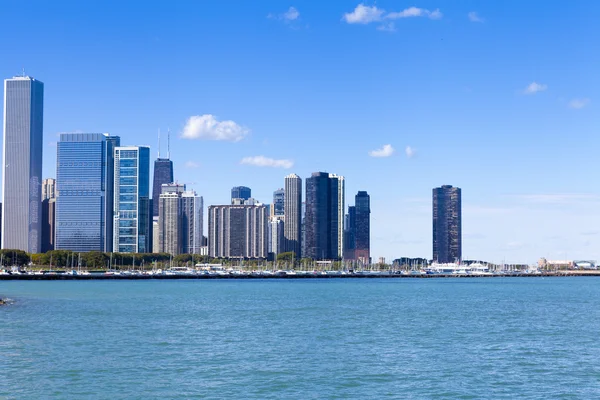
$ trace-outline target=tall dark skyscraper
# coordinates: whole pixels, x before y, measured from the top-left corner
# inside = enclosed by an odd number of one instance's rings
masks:
[[[366,191],[359,191],[355,197],[355,224],[354,229],[355,259],[359,260],[366,264],[370,264],[370,197]]]
[[[356,219],[356,206],[348,206],[348,212],[345,217],[344,251],[344,260],[356,260],[355,251],[355,241]]]
[[[343,189],[344,181],[343,177],[321,172],[315,172],[306,181],[306,211],[305,228],[306,252],[305,256],[314,259],[337,259],[343,257],[343,243],[339,243],[343,238],[343,218]]]
[[[159,213],[159,200],[161,192],[161,188],[163,184],[169,184],[174,182],[173,163],[170,159],[166,158],[160,158],[160,157],[155,160],[154,165],[153,190],[152,207],[152,217],[158,217]]]
[[[285,191],[283,188],[275,191],[274,190],[273,197],[273,215],[276,216],[283,216],[284,214],[285,202]]]
[[[240,199],[247,200],[251,198],[251,189],[247,187],[243,186],[239,186],[237,187],[233,187],[231,191],[231,199]]]
[[[462,259],[462,231],[461,227],[462,223],[461,210],[461,189],[447,185],[433,189],[433,262],[446,263],[457,262]]]
[[[39,253],[41,249],[41,200],[43,136],[43,111],[44,83],[26,75],[4,80],[4,114],[3,179],[2,202],[4,209],[2,223],[2,249],[18,249],[31,253]]]

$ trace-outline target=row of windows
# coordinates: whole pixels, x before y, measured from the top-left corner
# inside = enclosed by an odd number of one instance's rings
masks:
[[[119,166],[122,167],[137,167],[137,159],[120,159],[119,162]]]
[[[58,222],[57,225],[60,226],[66,226],[64,227],[71,226],[99,226],[102,224],[98,222]]]
[[[119,211],[119,219],[136,219],[137,217],[137,211]]]
[[[120,169],[119,173],[121,177],[126,176],[137,176],[137,168],[123,168],[121,169]]]
[[[138,152],[137,150],[119,150],[118,153],[122,159],[125,158],[137,158]]]
[[[94,191],[80,190],[76,191],[72,190],[61,190],[60,192],[60,196],[101,196],[102,192],[98,191]]]
[[[133,186],[137,185],[137,178],[133,177],[121,177],[119,183],[121,185],[128,185]]]

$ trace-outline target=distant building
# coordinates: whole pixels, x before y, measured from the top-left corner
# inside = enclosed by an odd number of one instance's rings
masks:
[[[16,249],[31,253],[39,253],[41,249],[41,198],[43,139],[43,111],[44,83],[28,76],[22,76],[4,80],[4,127],[2,199],[3,209],[1,244],[2,249]]]
[[[210,257],[229,258],[267,258],[268,244],[268,210],[264,205],[217,205],[208,207],[208,241],[209,253]]]
[[[172,255],[182,254],[183,244],[182,215],[183,204],[182,206],[181,196],[185,189],[185,185],[173,184],[163,184],[161,193],[159,197],[159,232],[158,236],[160,253],[168,253]]]
[[[344,247],[344,260],[356,260],[355,248],[356,244],[355,242],[356,224],[356,206],[348,206],[348,212],[345,217],[345,233],[344,238],[345,242]]]
[[[251,198],[251,189],[247,187],[243,186],[239,186],[237,187],[233,187],[231,191],[231,197],[232,201],[235,199],[240,199],[247,200]]]
[[[366,191],[359,191],[355,197],[355,206],[354,247],[355,258],[365,264],[370,264],[370,197]]]
[[[149,174],[150,160],[149,147],[143,146],[121,146],[115,148],[115,173],[114,198],[115,220],[114,251],[122,253],[145,253],[150,251],[149,244],[150,227],[149,208]]]
[[[305,256],[316,260],[331,259],[338,259],[343,257],[344,184],[344,177],[322,172],[315,172],[306,181],[306,211],[305,228],[306,250]]]
[[[44,253],[51,250],[55,249],[56,216],[56,201],[55,197],[50,199],[46,199],[42,201],[42,237],[41,252]]]
[[[283,245],[286,252],[294,252],[297,259],[302,258],[302,180],[297,174],[291,174],[285,177],[284,194],[284,241]]]
[[[285,252],[284,243],[284,223],[283,216],[274,216],[269,219],[268,232],[268,253],[272,253],[275,257],[278,254]]]
[[[51,199],[56,198],[55,188],[56,180],[52,178],[47,178],[42,181],[42,201],[47,199]]]
[[[461,193],[461,189],[447,185],[433,189],[433,261],[440,263],[450,263],[462,260],[462,238]]]
[[[273,204],[272,215],[275,216],[282,216],[284,215],[285,203],[285,190],[282,188],[275,191],[274,190],[273,197]]]
[[[170,159],[166,158],[159,158],[154,161],[153,189],[152,195],[153,200],[155,199],[158,201],[153,202],[152,216],[157,217],[159,214],[159,199],[161,192],[161,188],[163,184],[169,184],[174,182],[173,163]]]
[[[199,254],[203,245],[203,197],[197,195],[197,193],[193,191],[187,191],[181,194],[182,208],[182,252],[190,254]]]
[[[112,189],[114,185],[113,159],[114,147],[120,143],[119,137],[111,137],[106,134],[96,133],[62,133],[57,144],[57,168],[56,191],[58,195],[56,202],[55,240],[54,248],[58,250],[68,250],[80,252],[95,251],[111,251],[110,241],[113,231]],[[44,238],[45,247],[49,247],[51,238]],[[46,189],[47,193],[55,190]]]

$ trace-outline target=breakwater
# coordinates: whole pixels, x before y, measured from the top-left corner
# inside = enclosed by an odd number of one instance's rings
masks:
[[[338,279],[371,279],[376,278],[399,279],[427,279],[450,278],[485,278],[528,277],[534,278],[555,277],[600,276],[600,271],[565,271],[561,272],[550,272],[531,274],[518,273],[486,274],[415,274],[389,273],[373,273],[369,274],[361,273],[308,273],[304,274],[286,273],[257,274],[253,273],[243,274],[111,274],[101,273],[79,274],[52,273],[48,274],[6,274],[0,275],[0,280],[46,281],[51,280],[165,280],[198,279],[204,280],[225,279]]]

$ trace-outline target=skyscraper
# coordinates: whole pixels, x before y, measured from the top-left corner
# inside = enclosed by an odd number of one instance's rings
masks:
[[[251,198],[251,189],[247,187],[243,186],[239,186],[237,187],[233,187],[231,191],[231,197],[232,201],[235,199],[240,199],[247,200]]]
[[[269,218],[268,231],[268,253],[271,253],[275,256],[280,253],[284,252],[284,225],[283,216],[273,216]]]
[[[200,254],[200,249],[203,245],[203,196],[198,196],[195,191],[189,190],[181,194],[182,208],[182,223],[183,245],[182,252],[190,254]]]
[[[462,232],[461,227],[462,223],[461,210],[461,189],[447,185],[433,189],[433,261],[441,263],[459,262],[462,258]]]
[[[302,246],[301,242],[302,236],[302,180],[297,174],[291,174],[285,177],[284,192],[284,247],[286,252],[294,252],[297,259],[300,259],[302,255],[301,252]]]
[[[47,178],[42,181],[42,201],[47,199],[51,199],[56,197],[55,192],[55,188],[56,180],[52,178]]]
[[[344,177],[322,172],[315,172],[306,181],[306,215],[305,226],[306,252],[305,256],[314,259],[336,259],[343,257],[343,243],[344,195]]]
[[[174,182],[173,166],[173,162],[169,159],[161,158],[157,158],[154,163],[153,192],[152,197],[153,201],[153,205],[152,216],[157,218],[159,214],[159,199],[161,192],[161,188],[163,184],[168,184]]]
[[[115,148],[115,162],[114,207],[115,215],[114,242],[113,251],[125,253],[145,253],[149,251],[150,220],[149,215],[149,148],[145,146],[120,146]]]
[[[168,135],[168,145],[167,158],[161,158],[160,151],[160,132],[159,130],[158,139],[158,151],[157,158],[154,163],[152,197],[152,217],[158,217],[159,213],[159,199],[163,184],[169,184],[174,182],[173,163],[170,159],[170,132]]]
[[[43,141],[43,108],[44,86],[42,82],[30,77],[24,76],[4,80],[4,96],[3,159],[4,163],[2,185],[2,196],[3,212],[1,241],[3,249],[17,249],[32,253],[39,253],[41,249],[41,196]]]
[[[208,241],[209,253],[211,257],[234,258],[266,258],[268,253],[268,214],[267,207],[263,205],[219,205],[208,207]]]
[[[56,198],[50,198],[42,201],[42,217],[41,230],[42,234],[41,251],[43,253],[55,249],[55,236],[56,228],[55,230],[56,214]]]
[[[272,215],[275,216],[282,216],[284,215],[285,203],[285,190],[282,188],[275,191],[274,190],[273,197],[273,204]]]
[[[159,197],[159,252],[177,255],[181,253],[183,248],[182,241],[183,236],[182,227],[182,207],[181,196],[185,189],[185,185],[175,184],[163,184],[161,193]]]
[[[366,191],[359,191],[355,197],[354,245],[354,252],[355,258],[365,264],[370,264],[370,197]]]
[[[92,133],[66,133],[60,135],[60,140],[57,145],[57,176],[56,187],[59,194],[56,201],[56,236],[55,249],[77,251],[111,251],[106,247],[107,241],[107,235],[112,237],[112,225],[113,211],[111,207],[112,199],[107,199],[107,188],[110,194],[114,182],[111,180],[113,173],[107,173],[108,168],[107,164],[112,160],[113,144],[120,142],[118,137],[109,138],[108,134]]]
[[[344,260],[356,260],[355,248],[356,216],[356,206],[348,206],[348,212],[345,217],[344,254]]]

